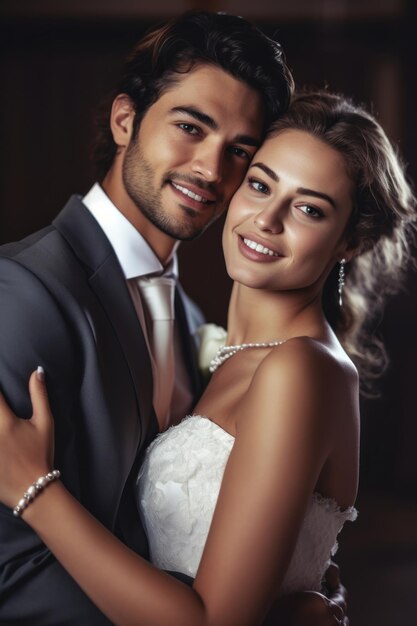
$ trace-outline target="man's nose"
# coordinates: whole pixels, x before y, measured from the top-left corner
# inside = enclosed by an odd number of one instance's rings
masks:
[[[207,142],[206,144],[202,143],[196,149],[192,164],[192,173],[199,176],[208,182],[217,183],[221,181],[223,174],[224,151],[222,146],[214,144],[213,142]]]

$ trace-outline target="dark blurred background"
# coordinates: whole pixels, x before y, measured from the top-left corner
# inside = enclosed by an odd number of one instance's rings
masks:
[[[59,0],[0,0],[0,243],[20,238],[50,222],[72,193],[85,193],[95,180],[90,158],[94,110],[101,98],[110,90],[130,47],[151,25],[191,8],[228,11],[255,21],[266,32],[281,41],[298,85],[325,87],[348,94],[374,112],[407,161],[410,178],[417,180],[417,87],[415,78],[417,63],[417,11],[410,0],[262,0],[188,2],[184,0]],[[390,302],[380,328],[391,358],[390,368],[381,383],[381,397],[363,402],[363,429],[361,487],[358,502],[359,520],[345,529],[337,560],[342,568],[343,579],[350,592],[351,626],[414,626],[417,619],[417,465],[416,375],[417,321],[416,273],[410,273],[404,293]],[[181,245],[180,254],[182,281],[188,291],[201,305],[210,321],[225,325],[230,284],[224,271],[220,243],[221,222],[197,241]]]

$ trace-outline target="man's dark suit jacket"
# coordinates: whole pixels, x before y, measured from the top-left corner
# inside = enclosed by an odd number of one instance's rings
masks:
[[[15,413],[25,418],[32,414],[27,388],[29,374],[39,365],[44,366],[55,422],[56,439],[55,467],[61,470],[62,479],[71,492],[106,526],[137,552],[147,557],[147,544],[137,511],[134,496],[134,484],[142,453],[158,431],[152,405],[152,377],[150,361],[142,331],[120,265],[108,240],[96,221],[77,196],[73,196],[51,226],[17,243],[0,247],[0,386]],[[92,604],[23,520],[16,519],[7,507],[0,507],[0,624],[42,626],[108,626],[109,622]],[[189,366],[196,398],[200,391],[200,382],[195,366],[193,334],[202,321],[201,314],[178,287],[176,297],[176,313],[182,335],[185,359]]]

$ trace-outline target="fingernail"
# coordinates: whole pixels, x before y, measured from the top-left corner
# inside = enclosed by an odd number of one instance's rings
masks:
[[[38,366],[36,372],[38,374],[36,374],[39,381],[44,382],[45,375],[44,374],[44,369],[42,366]]]

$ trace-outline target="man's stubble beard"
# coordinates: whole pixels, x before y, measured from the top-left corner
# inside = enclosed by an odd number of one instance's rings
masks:
[[[183,207],[184,217],[181,221],[170,216],[163,206],[162,197],[162,187],[170,182],[163,182],[161,188],[157,190],[153,168],[143,155],[137,139],[128,146],[123,164],[122,173],[123,183],[129,197],[138,209],[154,226],[167,235],[177,240],[183,241],[192,240],[200,236],[217,218],[217,214],[205,224],[197,227],[193,222],[194,210]]]

